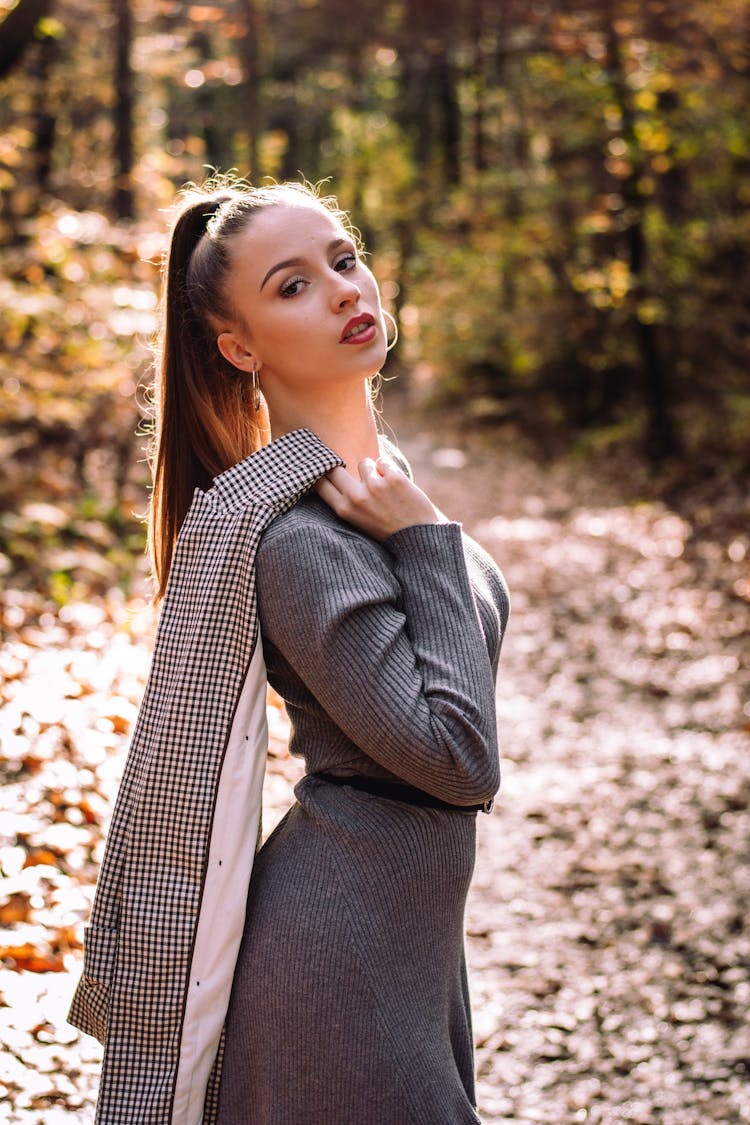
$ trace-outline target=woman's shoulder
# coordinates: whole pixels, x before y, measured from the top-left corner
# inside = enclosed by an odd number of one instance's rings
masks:
[[[387,554],[380,544],[337,516],[330,507],[313,492],[309,492],[290,508],[275,518],[264,531],[258,549],[257,563],[260,569],[280,565],[295,567],[302,571],[329,569],[337,563],[351,569],[382,572],[388,569]]]
[[[256,558],[256,570],[259,598],[264,607],[265,616],[292,599],[299,613],[308,614],[321,621],[331,607],[397,597],[398,589],[385,550],[376,542],[342,521],[314,494],[307,494],[291,508],[274,519],[261,538]]]
[[[264,531],[261,541],[261,548],[280,540],[295,540],[304,534],[317,540],[324,540],[331,537],[346,536],[352,538],[360,538],[359,533],[351,526],[346,524],[337,517],[330,507],[313,492],[309,492],[304,495],[292,506],[274,518]]]

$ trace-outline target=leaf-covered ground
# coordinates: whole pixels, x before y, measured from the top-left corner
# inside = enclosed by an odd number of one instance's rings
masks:
[[[544,466],[505,431],[450,434],[442,427],[411,424],[401,405],[397,435],[427,491],[497,557],[512,587],[513,615],[499,672],[498,707],[504,762],[503,789],[492,816],[480,816],[477,871],[468,911],[468,951],[473,992],[480,1110],[486,1125],[629,1123],[640,1125],[739,1125],[750,1120],[750,941],[746,919],[750,882],[750,701],[750,596],[748,506],[738,489],[695,488],[677,504],[633,499],[648,492],[635,467],[624,465],[597,472],[571,461]],[[128,595],[110,587],[120,539],[133,532],[111,512],[71,510],[62,484],[45,509],[39,493],[5,519],[4,534],[16,551],[2,598],[4,641],[1,659],[3,781],[0,1013],[0,1113],[13,1125],[91,1121],[100,1048],[65,1024],[65,1011],[80,964],[80,944],[105,824],[147,670],[153,621],[138,566],[129,575]],[[266,784],[266,830],[281,816],[300,768],[286,756],[284,712],[271,701],[272,750]],[[59,574],[58,583],[39,590],[42,574]]]
[[[633,502],[639,484],[613,468],[603,480],[569,465],[547,469],[480,435],[468,440],[466,456],[440,448],[427,433],[412,446],[436,497],[463,519],[502,564],[511,586],[514,610],[500,669],[498,704],[505,768],[502,796],[491,818],[480,818],[480,852],[469,912],[469,952],[474,989],[480,1101],[485,1122],[632,1122],[641,1125],[698,1125],[750,1121],[750,937],[746,928],[750,883],[750,579],[747,505],[740,491],[690,492],[680,513],[659,502]]]

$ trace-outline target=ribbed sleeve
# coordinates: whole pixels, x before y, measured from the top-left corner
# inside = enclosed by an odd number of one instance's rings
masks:
[[[257,560],[258,597],[264,640],[273,644],[340,731],[366,755],[401,779],[453,804],[474,804],[492,797],[500,784],[492,666],[472,594],[459,524],[416,525],[395,533],[381,546],[336,524],[311,520],[273,525],[261,545]]]

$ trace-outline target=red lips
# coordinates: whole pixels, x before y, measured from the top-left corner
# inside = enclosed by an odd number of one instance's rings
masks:
[[[340,338],[340,343],[358,342],[356,341],[367,342],[374,337],[375,318],[370,314],[361,314],[350,319],[347,323]]]

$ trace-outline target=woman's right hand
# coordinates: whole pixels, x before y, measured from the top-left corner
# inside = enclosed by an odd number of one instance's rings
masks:
[[[389,458],[379,457],[377,461],[367,458],[358,463],[359,481],[342,467],[336,467],[316,483],[315,490],[337,515],[378,541],[384,540],[397,531],[412,525],[443,522],[441,515],[424,492],[416,485]]]

